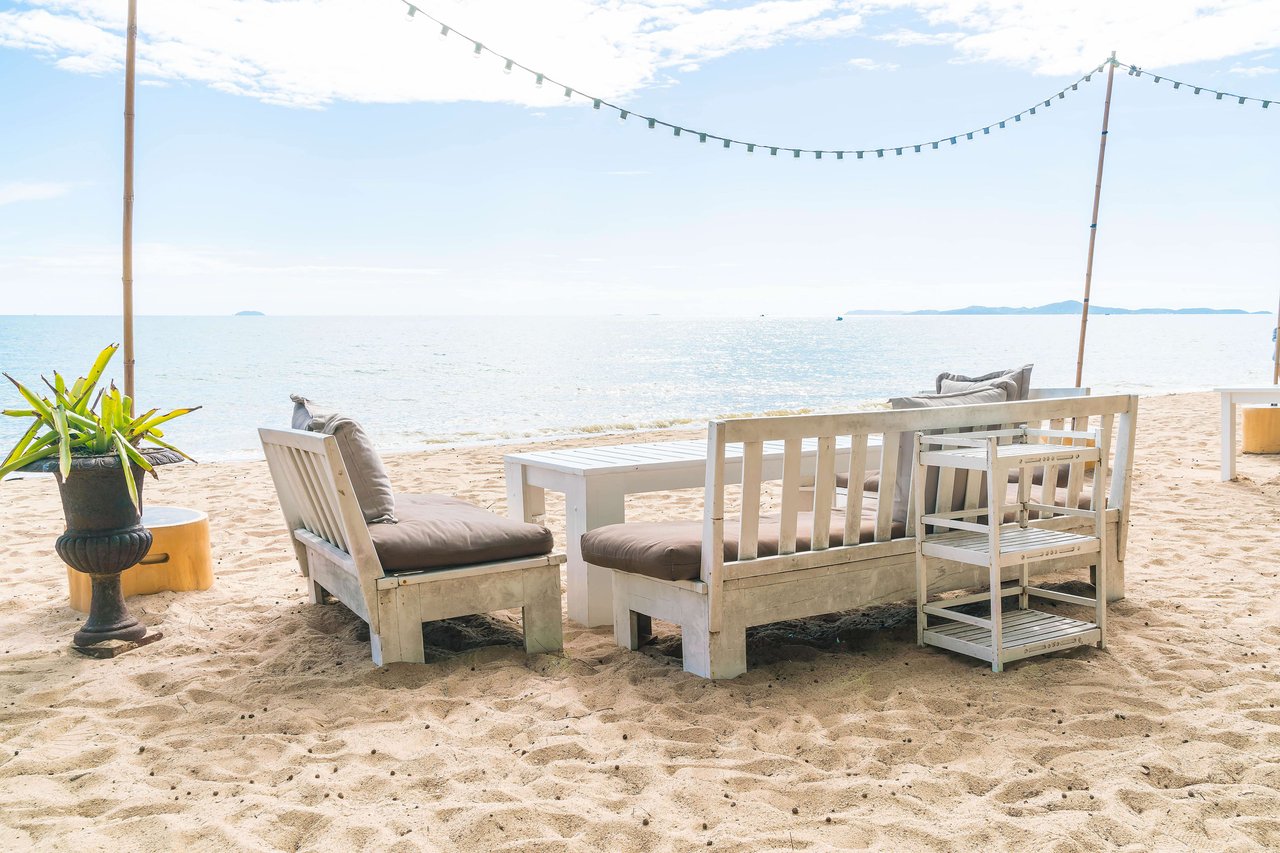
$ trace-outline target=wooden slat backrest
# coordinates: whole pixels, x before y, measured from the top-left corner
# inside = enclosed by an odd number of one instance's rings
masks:
[[[351,558],[351,567],[358,575],[370,613],[376,614],[376,582],[383,572],[334,436],[305,431],[262,428],[258,431],[290,534],[299,529],[304,529],[324,540]]]
[[[811,551],[830,547],[828,490],[837,473],[836,441],[851,438],[848,469],[839,471],[849,479],[843,547],[857,547],[861,526],[868,437],[879,436],[882,442],[873,542],[884,542],[892,539],[892,514],[901,434],[951,432],[1028,425],[1039,428],[1064,423],[1076,429],[1101,428],[1104,458],[1113,453],[1108,468],[1109,506],[1122,509],[1121,530],[1127,526],[1137,397],[1130,395],[1080,396],[1065,391],[1057,395],[1028,401],[924,409],[884,410],[812,415],[733,419],[713,422],[709,426],[702,579],[709,584],[714,614],[722,575],[725,492],[724,470],[726,445],[744,443],[742,516],[738,523],[739,536],[738,561],[757,559],[761,508],[760,449],[765,441],[784,442],[780,554],[796,552],[801,470],[809,471],[809,460],[800,461],[803,440],[817,440],[814,505],[819,517],[812,525]],[[983,477],[973,473],[963,483],[939,481],[933,497],[941,505],[962,493],[964,509],[987,505]],[[1047,471],[1043,486],[1027,490],[1031,500],[1054,504],[1057,471]],[[1072,465],[1068,488],[1072,501],[1077,500],[1083,486],[1083,465]]]

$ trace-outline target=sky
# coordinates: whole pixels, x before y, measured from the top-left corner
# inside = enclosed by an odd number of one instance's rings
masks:
[[[139,0],[135,239],[136,310],[142,314],[526,314],[831,315],[853,310],[1036,304],[1079,298],[1083,284],[1106,74],[1068,88],[1115,51],[1123,66],[1115,78],[1093,282],[1094,305],[1276,309],[1280,278],[1280,110],[1126,74],[1127,66],[1231,94],[1280,99],[1280,0],[878,0],[423,0],[412,18],[403,0]],[[109,314],[119,312],[125,0],[0,0],[0,313]],[[688,129],[679,136],[535,79],[489,52],[494,50],[581,92]],[[887,151],[885,157],[793,157],[789,148]],[[696,132],[784,147],[777,155],[700,140]],[[1000,130],[994,123],[1033,106],[1038,112]],[[430,15],[480,43],[440,32]]]

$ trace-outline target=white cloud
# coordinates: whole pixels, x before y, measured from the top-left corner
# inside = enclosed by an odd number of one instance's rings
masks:
[[[144,4],[139,22],[139,79],[193,81],[230,93],[293,106],[318,107],[334,102],[495,101],[547,107],[565,102],[555,86],[534,87],[528,73],[502,74],[499,60],[488,54],[471,64],[472,43],[458,37],[438,40],[439,27],[420,13],[411,21],[398,0],[185,0],[181,3]],[[705,62],[741,50],[767,48],[789,39],[821,39],[853,32],[862,25],[853,0],[750,0],[734,8],[720,8],[707,0],[565,0],[533,3],[523,0],[435,0],[428,10],[460,31],[558,80],[615,99],[664,80],[666,71],[694,70]],[[65,70],[87,73],[115,72],[123,63],[124,4],[111,0],[18,0],[14,9],[0,12],[0,46],[39,52]]]
[[[1259,65],[1255,66],[1241,66],[1237,65],[1229,69],[1230,73],[1251,77],[1275,74],[1280,72],[1280,68]]]
[[[1059,76],[1074,74],[1100,62],[1114,49],[1121,61],[1136,63],[1146,68],[1161,69],[1192,62],[1216,60],[1280,46],[1280,19],[1275,0],[1229,0],[1215,4],[1197,0],[989,0],[880,0],[881,6],[914,10],[937,33],[906,32],[894,40],[907,45],[914,36],[929,44],[928,36],[951,42],[961,59],[1001,62],[1029,68],[1037,73]]]
[[[876,36],[876,40],[889,41],[901,46],[939,45],[952,44],[964,38],[966,34],[959,32],[948,32],[926,33],[904,28]]]
[[[39,201],[52,199],[64,196],[70,192],[73,186],[69,183],[53,182],[29,182],[16,182],[0,183],[0,206],[29,201]]]
[[[673,74],[689,73],[718,58],[740,51],[766,49],[787,41],[832,39],[869,31],[883,20],[886,32],[874,37],[902,46],[948,46],[961,61],[999,62],[1054,76],[1075,75],[1117,49],[1121,59],[1154,69],[1239,56],[1280,47],[1280,20],[1274,0],[1125,0],[768,0],[738,0],[731,6],[708,0],[431,0],[427,10],[469,35],[556,79],[603,97],[622,99],[647,87],[673,84]],[[566,103],[556,87],[535,88],[526,73],[501,74],[499,61],[486,54],[476,64],[467,58],[474,46],[459,38],[437,39],[438,27],[420,13],[412,23],[398,0],[187,0],[142,5],[139,65],[142,82],[187,81],[272,103],[318,108],[334,102],[491,101],[543,107]],[[72,73],[116,73],[123,59],[124,4],[115,0],[17,0],[0,15],[0,47],[33,51]]]
[[[849,59],[847,64],[855,69],[868,71],[885,70],[890,71],[895,70],[900,66],[896,63],[886,62],[880,62],[867,57]]]

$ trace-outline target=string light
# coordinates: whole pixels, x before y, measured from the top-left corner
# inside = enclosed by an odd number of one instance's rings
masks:
[[[1207,87],[1176,80],[1165,75],[1158,75],[1147,71],[1136,65],[1129,65],[1129,72],[1131,76],[1138,77],[1147,76],[1152,78],[1154,84],[1165,82],[1171,83],[1174,90],[1178,90],[1184,85],[1192,89],[1193,95],[1198,95],[1205,91],[1213,93],[1216,100],[1222,101],[1225,97],[1236,99],[1238,105],[1244,105],[1251,101],[1261,104],[1263,109],[1267,109],[1274,99],[1265,99],[1257,97],[1243,96],[1217,90]]]
[[[516,68],[533,75],[535,86],[542,88],[546,80],[563,88],[564,98],[571,99],[576,95],[590,99],[595,110],[607,107],[617,112],[619,121],[624,122],[633,114],[644,121],[651,130],[660,125],[671,128],[675,137],[680,137],[685,130],[697,134],[701,144],[709,139],[721,141],[724,150],[741,145],[751,155],[757,147],[768,147],[772,157],[781,149],[792,151],[794,160],[806,153],[813,153],[815,160],[822,159],[822,153],[833,153],[829,150],[773,146],[735,140],[708,132],[684,128],[656,118],[634,113],[604,99],[591,96],[555,80],[485,46],[479,41],[468,37],[406,0],[400,0],[407,8],[407,17],[410,21],[419,14],[440,26],[439,37],[443,39],[456,35],[474,43],[472,56],[478,58],[486,51],[503,61],[503,72],[509,74]],[[990,134],[992,128],[1007,129],[1009,121],[1020,124],[1025,116],[1036,116],[1038,107],[1050,108],[1055,97],[1051,97],[1007,118],[972,130],[926,142],[853,151],[857,159],[862,160],[867,150],[874,150],[878,158],[883,158],[885,149],[892,148],[899,157],[906,147],[919,154],[926,144],[930,150],[938,150],[943,141],[957,146],[960,135],[971,142],[979,131],[985,136]],[[1056,93],[1057,100],[1065,99],[1067,92],[1078,91],[1080,83],[1088,83],[1110,63],[1119,68],[1123,64],[1114,59],[1109,59]],[[1136,77],[1151,76],[1156,84],[1166,79],[1177,91],[1184,83],[1166,77],[1153,75],[1134,65],[1128,65],[1128,75]],[[1257,100],[1266,110],[1274,101],[1230,94],[1241,104]],[[1211,90],[1221,100],[1230,93]],[[1205,87],[1196,87],[1186,84],[1198,95]],[[836,160],[843,160],[844,151],[836,151]]]

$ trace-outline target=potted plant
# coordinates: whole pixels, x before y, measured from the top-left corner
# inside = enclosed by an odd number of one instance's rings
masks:
[[[99,381],[119,345],[112,345],[101,351],[88,374],[70,385],[55,371],[52,383],[41,377],[54,396],[40,394],[6,374],[29,408],[4,410],[3,415],[34,420],[0,465],[0,477],[17,470],[54,473],[58,481],[67,529],[56,541],[56,551],[67,564],[91,577],[92,590],[89,616],[72,641],[83,650],[108,640],[142,642],[147,628],[128,613],[121,591],[120,573],[139,562],[151,547],[152,535],[141,522],[143,473],[156,475],[155,466],[191,458],[163,440],[161,425],[200,407],[177,409],[161,415],[155,408],[134,416],[133,402],[111,383],[107,389],[98,389]]]

